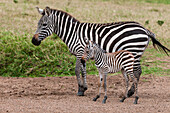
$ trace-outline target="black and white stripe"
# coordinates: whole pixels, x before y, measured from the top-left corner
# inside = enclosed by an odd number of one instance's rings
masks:
[[[168,49],[158,42],[155,38],[154,34],[152,33],[136,22],[126,22],[108,23],[104,24],[88,23],[82,23],[76,19],[72,16],[65,12],[60,10],[51,9],[47,6],[44,10],[37,8],[39,12],[42,16],[38,24],[38,28],[32,40],[33,44],[35,45],[39,45],[43,39],[44,39],[53,33],[57,34],[63,41],[68,47],[71,53],[72,53],[77,57],[76,70],[76,74],[78,82],[79,88],[78,95],[83,95],[85,90],[87,89],[86,78],[86,69],[85,62],[81,60],[81,58],[84,52],[84,49],[86,45],[84,37],[86,37],[90,40],[93,41],[98,44],[101,48],[107,52],[111,53],[114,52],[121,50],[126,50],[130,52],[134,55],[135,59],[134,66],[135,76],[140,77],[141,72],[140,59],[145,50],[148,45],[149,41],[149,38],[151,38],[153,42],[153,44],[158,46],[162,48],[165,52],[168,51],[169,53],[169,49]],[[82,84],[79,74],[80,76],[80,67],[81,67],[83,80]],[[82,65],[84,66],[79,66]]]
[[[135,60],[133,54],[128,51],[124,50],[122,50],[112,53],[104,53],[106,52],[102,49],[96,44],[91,41],[89,41],[86,46],[82,58],[83,59],[87,61],[89,59],[94,59],[95,61],[95,66],[96,64],[97,68],[101,68],[102,70],[107,72],[110,73],[115,73],[122,70],[123,68],[127,73],[131,73],[132,74],[131,77],[133,74],[133,70],[134,60]]]

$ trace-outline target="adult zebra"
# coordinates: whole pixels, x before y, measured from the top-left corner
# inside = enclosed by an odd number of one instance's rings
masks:
[[[135,53],[135,59],[134,70],[135,76],[139,78],[142,72],[140,64],[140,58],[148,45],[149,41],[149,38],[151,38],[154,46],[155,48],[155,44],[162,49],[167,55],[170,50],[162,45],[161,43],[156,40],[154,34],[152,33],[136,22],[126,22],[108,23],[104,24],[86,23],[82,23],[76,19],[74,17],[63,11],[54,9],[47,7],[44,10],[37,7],[38,11],[42,16],[38,23],[38,27],[36,32],[32,39],[32,43],[37,46],[40,45],[41,41],[52,34],[53,33],[57,34],[65,43],[68,47],[71,53],[72,53],[77,57],[75,72],[77,78],[78,84],[78,94],[76,95],[82,96],[87,89],[86,76],[86,65],[85,61],[81,59],[82,56],[84,52],[84,49],[86,45],[84,37],[86,37],[90,40],[93,41],[99,45],[100,47],[108,52],[115,52],[121,50],[127,50],[133,53]],[[134,91],[134,89],[133,84],[131,88],[129,91],[129,95],[133,95]],[[80,70],[81,68],[83,84],[80,77],[80,76]]]

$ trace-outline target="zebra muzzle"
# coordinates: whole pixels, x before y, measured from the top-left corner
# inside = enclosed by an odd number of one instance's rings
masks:
[[[84,56],[82,56],[82,60],[84,60]]]
[[[35,34],[32,39],[32,43],[37,46],[39,46],[41,43],[42,42],[38,40],[38,34]]]
[[[85,57],[83,55],[81,59],[85,61],[86,62],[87,61]]]

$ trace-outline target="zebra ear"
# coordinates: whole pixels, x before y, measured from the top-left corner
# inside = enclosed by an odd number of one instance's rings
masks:
[[[40,7],[36,7],[39,13],[42,15],[44,14],[44,10],[39,8]]]
[[[45,9],[45,15],[49,16],[51,14],[52,10],[47,6]]]

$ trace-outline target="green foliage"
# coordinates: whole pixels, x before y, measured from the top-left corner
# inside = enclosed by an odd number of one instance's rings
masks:
[[[0,65],[0,75],[5,76],[31,76],[54,75],[73,75],[74,72],[71,71],[74,70],[75,60],[75,58],[69,53],[66,46],[61,41],[57,40],[57,42],[52,41],[48,40],[43,42],[42,45],[37,47],[32,44],[31,43],[31,38],[28,37],[28,35],[20,36],[14,36],[13,34],[6,32],[2,32],[0,35],[1,40],[0,41],[1,46],[0,47],[1,54],[0,59],[1,60]]]
[[[153,12],[159,12],[159,10],[154,8],[149,11]]]
[[[149,24],[149,20],[147,20],[146,22],[145,20],[145,25],[148,25]]]
[[[68,76],[75,75],[76,56],[71,55],[67,47],[56,35],[51,35],[53,36],[49,37],[42,42],[40,46],[34,46],[31,42],[31,38],[26,34],[22,36],[16,36],[9,32],[0,32],[0,49],[1,53],[0,58],[0,75],[3,76],[23,77],[27,77],[27,76],[31,77],[58,76]],[[93,61],[89,61],[87,65],[87,72],[92,72],[88,74],[93,74],[97,73],[96,68]]]
[[[18,3],[18,0],[13,0],[14,3]]]
[[[157,21],[158,25],[162,26],[164,23],[164,21],[160,20]]]

